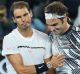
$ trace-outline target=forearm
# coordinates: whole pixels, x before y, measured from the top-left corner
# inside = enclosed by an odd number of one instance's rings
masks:
[[[15,69],[17,73],[18,74],[36,74],[36,71],[35,66],[31,65],[32,66],[21,66],[16,68],[15,66]]]
[[[40,64],[34,65],[24,66],[22,65],[19,67],[20,66],[16,67],[15,65],[15,69],[18,74],[39,74],[47,71],[48,69],[47,65],[45,64],[47,63],[44,63]]]
[[[26,74],[24,73],[29,74],[37,74],[42,73],[47,71],[47,74],[56,74],[56,70],[52,67],[50,68],[49,69],[47,64],[49,63],[45,63],[41,64],[35,65],[26,66],[22,67],[19,71],[20,73],[18,74]],[[36,69],[37,66],[38,69]],[[41,68],[40,69],[40,67],[41,67]]]
[[[46,74],[56,74],[56,70],[52,68],[50,70],[49,68]]]
[[[14,54],[16,55],[9,55],[7,56],[10,62],[17,73],[18,74],[37,74],[42,73],[48,70],[48,69],[45,63],[40,64],[36,65],[31,65],[27,66],[26,64],[26,67],[23,63],[21,56],[18,54]],[[15,62],[15,60],[16,60],[16,61]]]
[[[8,55],[7,57],[13,67],[17,73],[18,74],[36,74],[36,70],[34,65],[29,66],[25,66],[23,63],[21,56],[18,54],[14,54],[16,55]],[[16,60],[16,61],[15,62],[15,60]]]

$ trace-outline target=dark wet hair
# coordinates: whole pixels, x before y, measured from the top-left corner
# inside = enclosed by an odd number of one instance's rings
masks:
[[[26,7],[28,10],[29,12],[30,10],[30,8],[28,3],[24,1],[17,1],[13,3],[10,10],[12,16],[14,16],[14,15],[13,13],[15,9],[22,8]]]

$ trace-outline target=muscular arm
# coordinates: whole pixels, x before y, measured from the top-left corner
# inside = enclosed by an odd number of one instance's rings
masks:
[[[26,66],[23,64],[21,56],[18,54],[9,54],[11,55],[7,55],[7,57],[14,68],[17,73],[18,74],[36,74],[36,70],[34,65],[29,66],[31,65],[27,66]],[[47,74],[55,74],[55,68],[62,66],[63,64],[62,65],[63,59],[64,57],[60,55],[61,56],[57,55],[55,57],[54,55],[51,59],[49,58],[45,60],[46,63],[49,62],[53,65],[53,68],[49,69],[47,72]],[[60,65],[60,63],[61,63],[61,64]]]
[[[9,54],[11,55],[7,55],[7,57],[15,70],[17,73],[18,74],[36,74],[36,70],[34,65],[28,66],[26,66],[23,64],[21,56],[18,54]]]

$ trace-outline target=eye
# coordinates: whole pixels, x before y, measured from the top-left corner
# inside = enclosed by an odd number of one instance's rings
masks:
[[[54,23],[56,24],[49,25],[52,26],[57,26],[58,23]]]
[[[16,16],[17,19],[21,18],[21,16]]]
[[[29,14],[27,13],[26,13],[22,16],[27,16]]]

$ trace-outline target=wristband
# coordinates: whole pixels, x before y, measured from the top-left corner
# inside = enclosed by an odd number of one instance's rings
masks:
[[[48,68],[46,64],[44,63],[36,65],[35,66],[37,73],[38,74],[42,73],[48,70]]]

